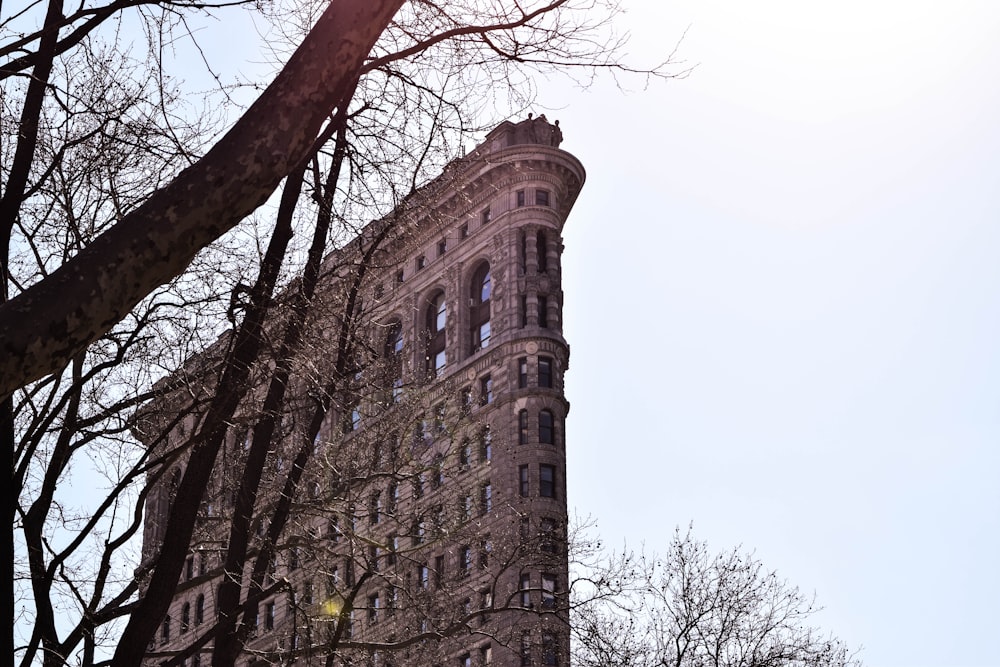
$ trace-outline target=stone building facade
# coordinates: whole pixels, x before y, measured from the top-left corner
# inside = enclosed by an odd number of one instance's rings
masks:
[[[395,665],[460,666],[568,665],[566,431],[567,402],[563,390],[570,352],[562,333],[561,230],[585,180],[581,163],[560,148],[561,130],[542,117],[498,125],[474,151],[449,165],[438,179],[421,189],[394,218],[372,223],[352,242],[323,261],[327,277],[319,294],[331,307],[313,318],[313,359],[301,364],[300,375],[324,375],[324,349],[347,297],[344,286],[368,242],[390,223],[396,228],[372,257],[358,295],[360,361],[351,383],[339,393],[314,440],[315,451],[296,496],[296,508],[268,570],[247,645],[245,664]],[[211,639],[194,651],[186,650],[211,627],[227,526],[227,466],[240,458],[241,440],[253,425],[253,410],[245,409],[246,422],[235,424],[215,473],[214,496],[203,501],[199,529],[173,603],[148,654],[147,663],[156,665],[183,655],[183,665],[210,664]],[[147,560],[156,554],[178,469],[162,473],[147,503],[143,552]],[[174,441],[193,428],[197,415],[169,421],[170,401],[146,410],[148,423],[168,423]],[[268,458],[269,474],[279,481],[291,458],[279,442]],[[291,440],[303,421],[290,414],[282,425],[282,437]],[[255,524],[258,540],[269,539],[265,517]],[[296,389],[308,404],[309,381],[298,379]],[[259,501],[263,518],[274,494]]]

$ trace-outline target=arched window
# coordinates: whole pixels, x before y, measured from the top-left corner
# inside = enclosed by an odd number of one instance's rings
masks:
[[[536,238],[537,262],[537,269],[538,273],[545,273],[547,270],[547,250],[548,246],[546,233],[542,230],[538,230]]]
[[[491,286],[491,276],[489,264],[484,262],[474,273],[471,288],[471,300],[472,306],[470,314],[472,353],[488,347],[491,335],[490,314]]]
[[[190,624],[190,603],[185,602],[182,607],[180,628],[180,632],[184,633],[188,631]]]
[[[427,372],[436,376],[441,376],[444,371],[446,360],[446,338],[447,308],[444,292],[438,292],[429,300],[425,316],[425,322],[427,341]]]
[[[546,409],[539,412],[539,443],[544,444],[554,444],[554,417],[551,411]]]

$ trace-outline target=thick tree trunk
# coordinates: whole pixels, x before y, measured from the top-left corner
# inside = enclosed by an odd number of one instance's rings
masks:
[[[277,78],[232,129],[205,156],[55,272],[0,308],[0,398],[25,384],[63,367],[71,358],[116,323],[149,292],[182,272],[196,253],[238,223],[271,195],[283,177],[305,158],[330,111],[346,98],[369,51],[404,0],[333,0]]]

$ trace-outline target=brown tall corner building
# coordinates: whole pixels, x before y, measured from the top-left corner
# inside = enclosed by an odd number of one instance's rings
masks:
[[[565,378],[570,353],[562,333],[561,230],[585,180],[580,162],[560,148],[561,130],[542,117],[497,126],[485,141],[384,218],[366,225],[351,242],[326,257],[302,348],[291,369],[288,394],[269,445],[250,525],[247,564],[239,580],[242,612],[236,627],[246,638],[237,665],[457,666],[569,665]],[[174,599],[148,652],[147,664],[210,665],[234,505],[268,385],[264,370],[229,426]],[[143,560],[151,564],[159,553],[168,516],[188,457],[180,446],[197,428],[204,410],[181,408],[211,399],[211,382],[180,382],[142,412],[134,430],[149,448],[171,454],[155,471],[145,514]],[[195,378],[225,351],[226,336],[211,349],[191,360],[184,372]],[[280,305],[267,332],[277,340],[283,316]],[[276,529],[276,510],[285,493],[286,516]],[[267,553],[266,566],[254,573],[255,557]],[[286,486],[296,465],[300,474],[293,487]]]

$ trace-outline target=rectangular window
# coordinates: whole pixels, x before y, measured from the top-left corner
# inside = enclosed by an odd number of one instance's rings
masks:
[[[463,440],[459,453],[459,462],[460,470],[466,470],[470,467],[472,454],[472,448],[471,443],[467,440]]]
[[[446,415],[446,407],[444,403],[435,406],[434,413],[434,429],[437,435],[447,434]]]
[[[480,493],[480,513],[483,515],[492,511],[492,488],[490,482],[487,482],[481,486]]]
[[[396,513],[399,495],[398,484],[395,482],[391,482],[387,490],[387,512],[391,515]]]
[[[527,296],[523,294],[520,299],[520,328],[523,328],[527,327],[527,311],[528,313]]]
[[[433,533],[434,537],[440,537],[444,531],[444,516],[443,507],[440,505],[436,505],[431,508],[431,517]]]
[[[492,607],[492,592],[490,588],[485,588],[480,590],[480,610],[490,610]]]
[[[488,425],[481,431],[480,438],[480,456],[481,462],[485,463],[491,461],[492,453],[492,434]]]
[[[479,564],[480,568],[484,570],[489,568],[489,564],[492,551],[492,543],[489,534],[482,539],[480,546],[480,560]]]
[[[542,663],[546,666],[558,666],[558,641],[556,635],[550,632],[543,632],[542,637]]]
[[[487,375],[480,379],[480,405],[487,405],[493,401],[493,396],[492,379],[490,375]]]
[[[460,576],[466,576],[472,568],[472,551],[470,546],[466,545],[461,547],[459,555]]]
[[[379,618],[380,598],[377,593],[368,597],[368,619],[369,623],[374,624],[378,623]]]
[[[548,305],[546,296],[538,296],[538,323],[540,328],[548,328]]]
[[[489,206],[481,211],[480,217],[482,225],[488,224],[491,220],[491,212]]]
[[[543,410],[539,412],[538,442],[542,444],[555,444],[554,433],[554,417],[552,412],[548,410]]]
[[[526,201],[525,194],[525,190],[517,190],[516,193],[516,207],[521,207],[525,206]]]
[[[305,581],[303,585],[303,602],[306,604],[312,604],[314,599],[314,589],[312,579]]]
[[[399,283],[403,283],[404,281],[404,271],[403,269],[399,269],[396,273],[396,282]]]
[[[374,573],[379,572],[381,553],[380,548],[376,545],[369,545],[368,552],[369,564],[369,570]]]
[[[418,586],[423,589],[427,589],[429,586],[429,571],[426,564],[421,564],[417,566],[417,578]]]
[[[185,579],[188,580],[192,579],[194,575],[194,560],[193,556],[188,556],[185,562]]]
[[[422,473],[417,473],[412,479],[412,489],[413,497],[417,499],[423,496],[423,492],[424,482]]]
[[[518,388],[527,388],[528,384],[528,361],[526,357],[523,357],[518,359]]]
[[[443,582],[445,573],[445,559],[444,555],[439,555],[435,557],[435,587],[440,588]]]
[[[522,445],[527,444],[528,440],[528,414],[527,410],[523,409],[519,411],[518,418],[518,442]]]
[[[462,414],[466,415],[470,414],[473,403],[473,391],[471,387],[466,387],[462,389],[460,398],[461,410]]]
[[[470,654],[465,654],[460,656],[458,660],[459,667],[471,667],[472,663]]]
[[[530,631],[525,630],[521,632],[520,649],[520,663],[522,667],[529,667],[532,665],[531,654],[531,638]]]
[[[540,474],[539,489],[539,493],[541,497],[556,498],[556,476],[555,465],[540,464],[539,468]]]
[[[492,646],[484,646],[479,648],[480,656],[480,664],[486,667],[490,667],[492,664]]]
[[[391,586],[386,589],[386,615],[393,615],[398,605],[398,590],[395,586]]]
[[[459,228],[459,235],[461,239],[466,239],[469,235],[469,228],[468,223],[463,223]]]
[[[397,561],[397,553],[399,549],[399,535],[393,534],[388,537],[388,545],[389,547],[387,555],[387,565],[394,566]]]
[[[472,496],[466,495],[461,498],[459,502],[459,512],[460,518],[463,523],[471,519],[472,513],[472,507],[473,501]]]
[[[519,486],[520,496],[525,497],[529,496],[529,465],[527,464],[519,466]]]
[[[550,206],[550,194],[548,190],[541,189],[537,189],[535,193],[535,204],[539,206]]]
[[[529,573],[525,573],[520,576],[519,592],[520,590],[520,606],[526,608],[531,608],[530,589],[531,584]]]
[[[415,263],[415,270],[419,271],[425,268],[427,263],[425,255],[421,255],[416,258]]]
[[[369,507],[369,522],[371,525],[378,524],[380,520],[381,506],[381,492],[377,491],[371,495]]]
[[[447,240],[440,240],[437,245],[437,254],[439,257],[444,255],[447,250]]]
[[[558,550],[557,545],[558,538],[557,531],[557,522],[551,518],[542,518],[540,522],[540,550],[545,553],[556,554]]]
[[[549,357],[538,357],[538,386],[544,388],[553,388],[552,363],[552,359]]]
[[[437,489],[443,485],[444,481],[444,462],[443,458],[440,454],[435,457],[432,469],[432,488]]]
[[[542,609],[554,609],[556,605],[556,584],[557,580],[555,575],[542,574]]]

